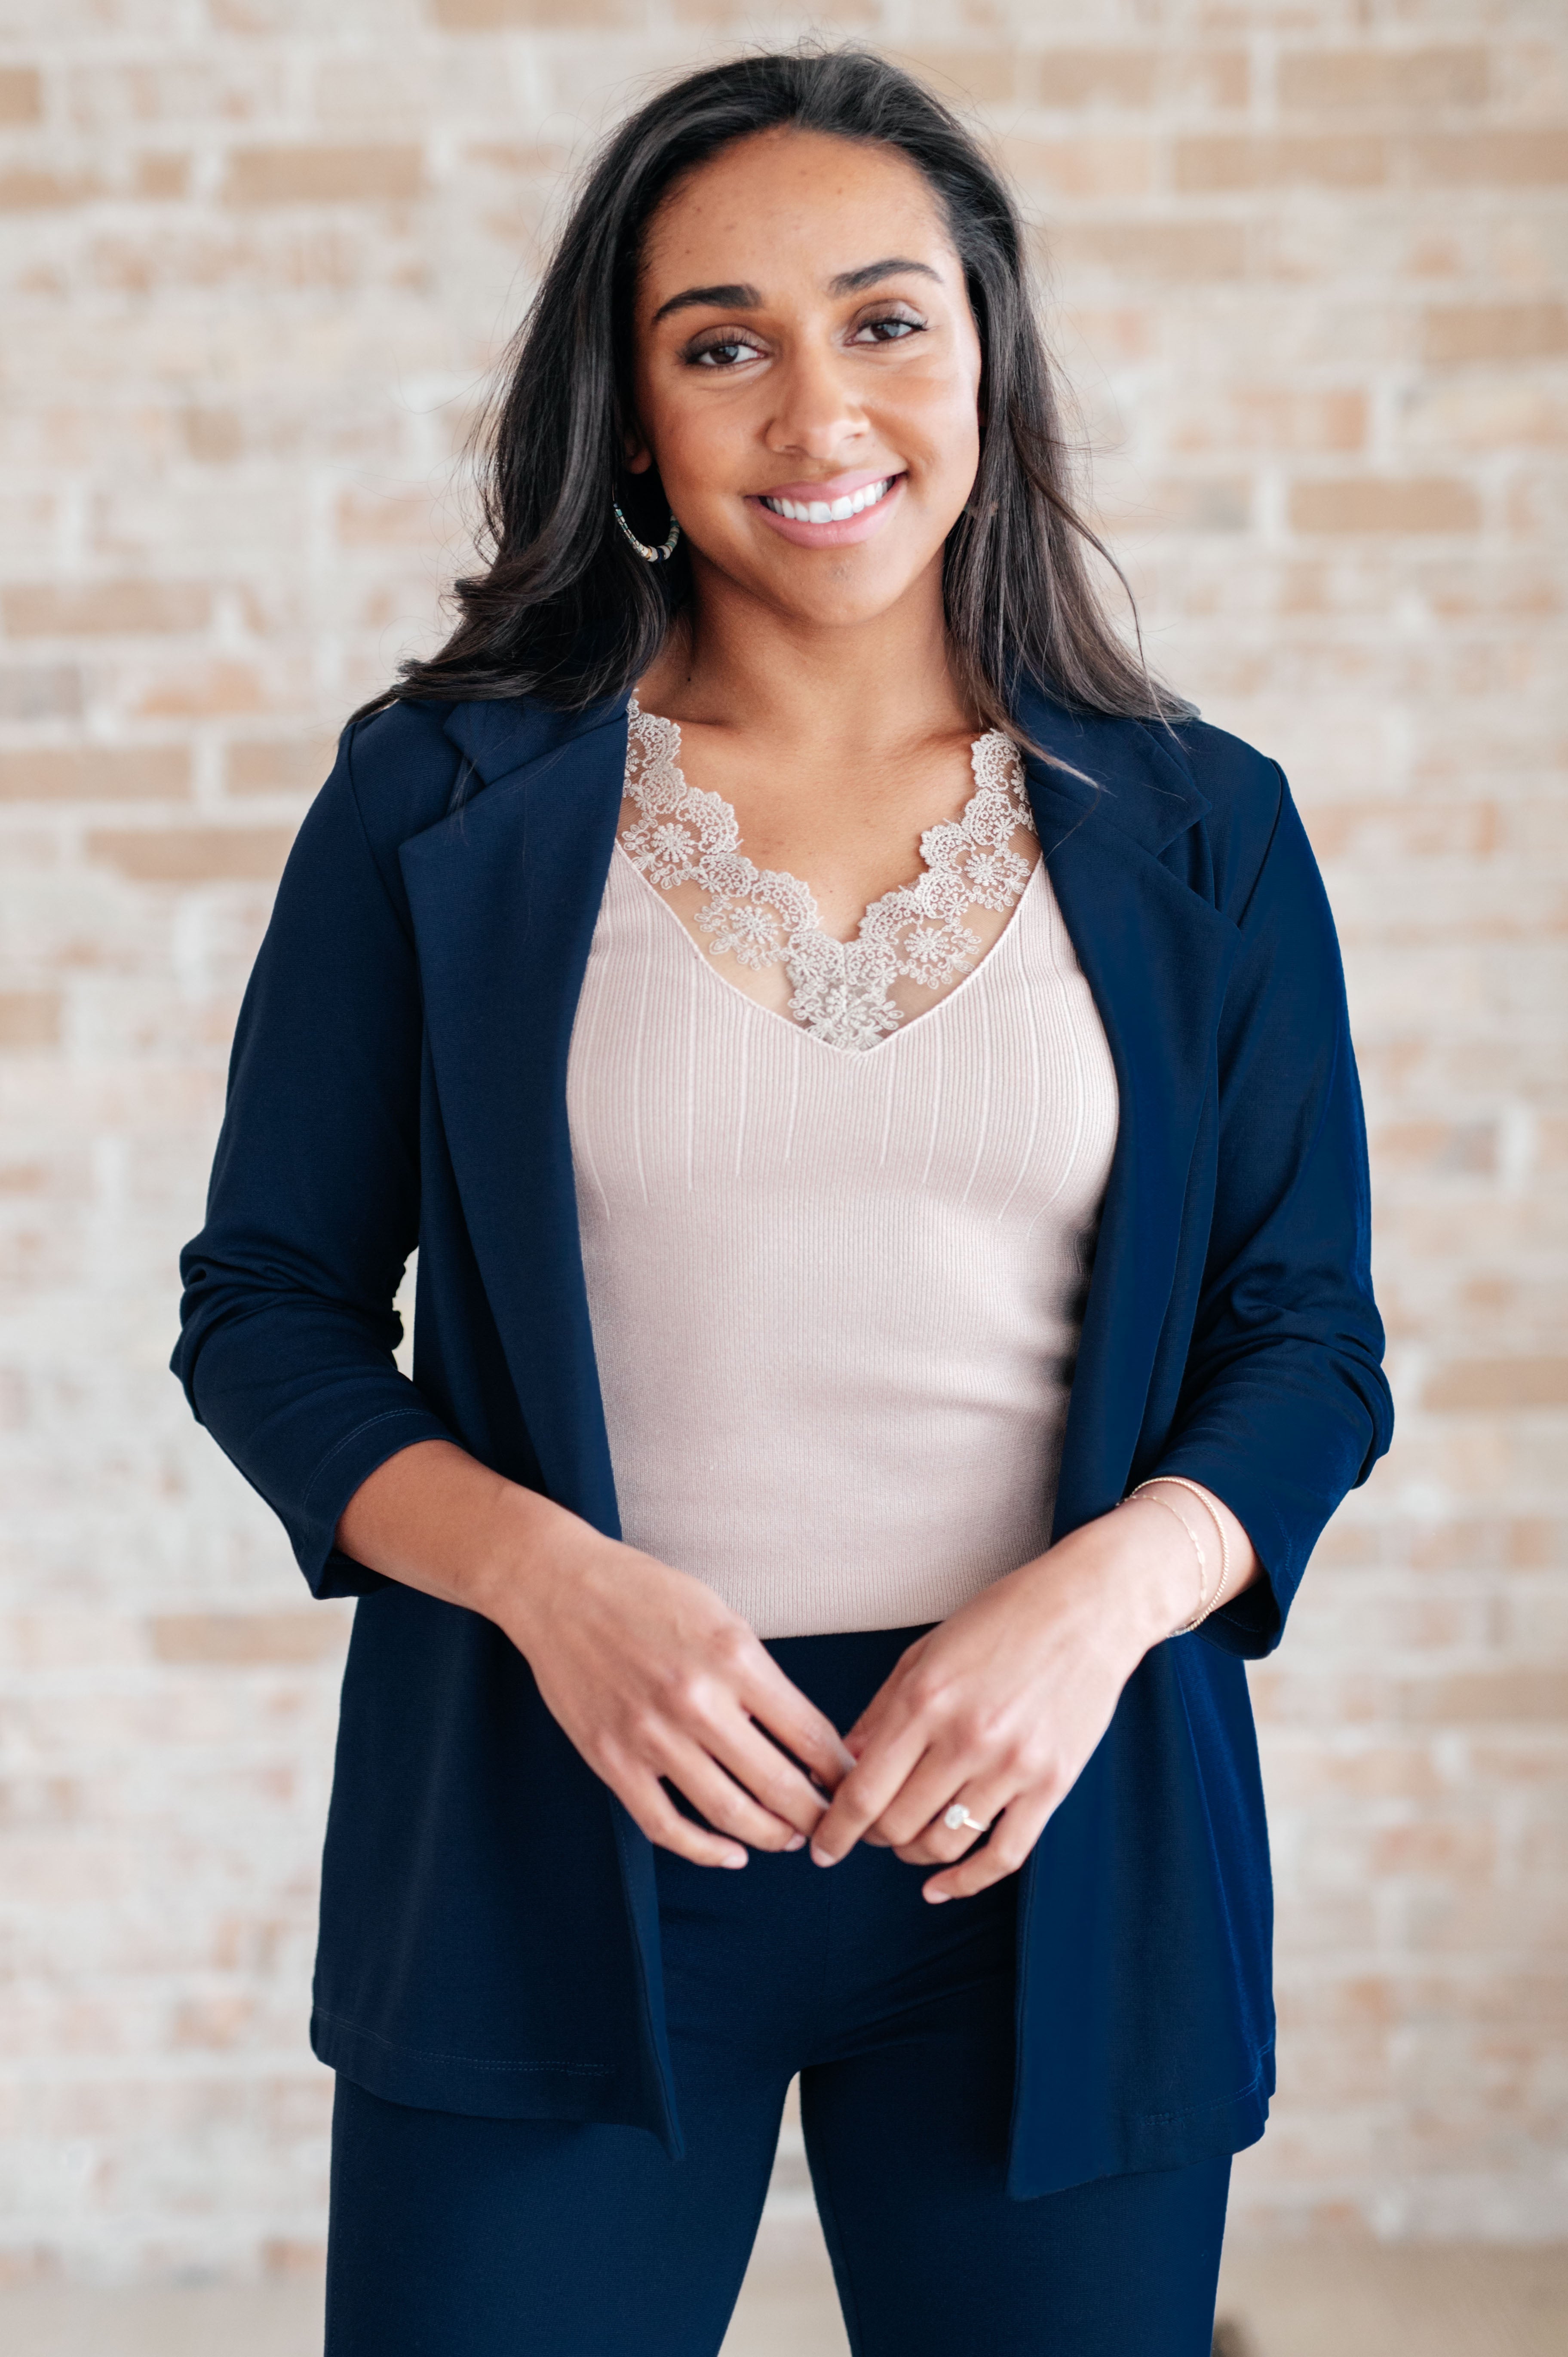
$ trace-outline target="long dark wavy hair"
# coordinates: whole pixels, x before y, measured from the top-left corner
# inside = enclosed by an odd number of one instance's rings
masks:
[[[1020,218],[998,171],[958,118],[908,73],[863,48],[802,48],[740,58],[690,75],[648,102],[608,136],[591,166],[528,315],[513,341],[480,433],[481,552],[489,565],[455,583],[458,624],[435,657],[403,663],[399,683],[362,708],[368,714],[402,699],[503,699],[532,694],[570,708],[624,693],[648,668],[691,596],[692,576],[683,544],[670,563],[650,565],[629,546],[612,516],[618,500],[641,538],[663,538],[668,514],[655,471],[635,479],[623,468],[625,425],[631,414],[633,299],[643,244],[653,213],[677,179],[740,139],[783,125],[887,146],[908,157],[933,189],[962,265],[982,351],[983,419],[976,484],[945,545],[942,592],[958,684],[988,725],[1013,726],[1009,684],[1022,669],[1070,705],[1109,714],[1169,720],[1191,709],[1155,681],[1110,622],[1086,559],[1090,547],[1119,570],[1076,508],[1058,395],[1033,306]]]

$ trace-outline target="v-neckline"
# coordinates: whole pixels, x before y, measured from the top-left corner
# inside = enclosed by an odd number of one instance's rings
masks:
[[[976,976],[1010,929],[1041,858],[1026,859],[1012,847],[1018,834],[1036,834],[1021,758],[1004,731],[987,730],[969,747],[974,788],[959,816],[919,832],[921,872],[912,883],[892,887],[869,903],[847,942],[824,931],[811,888],[788,871],[758,869],[743,850],[735,808],[717,793],[693,786],[682,769],[680,724],[643,711],[633,697],[628,707],[628,741],[623,795],[639,814],[629,829],[618,825],[616,845],[725,988],[835,1053],[868,1054],[935,1013]],[[729,952],[755,971],[782,963],[792,986],[789,1012],[768,1006],[720,971],[714,960]],[[705,950],[693,927],[666,899],[671,890],[691,882],[711,896],[698,923],[712,937]],[[901,979],[941,994],[911,1013],[889,994]],[[964,921],[979,907],[1006,917],[999,932],[984,944]],[[794,1012],[803,1000],[817,1019]]]

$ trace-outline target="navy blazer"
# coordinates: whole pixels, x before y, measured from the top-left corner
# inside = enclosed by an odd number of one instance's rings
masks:
[[[294,846],[241,1015],[205,1228],[184,1254],[183,1333],[174,1361],[197,1415],[284,1522],[314,1592],[356,1598],[327,1845],[312,2040],[321,2060],[389,2100],[462,2113],[637,2124],[682,2150],[665,2032],[652,1848],[550,1717],[525,1661],[489,1620],[371,1574],[334,1549],[335,1526],[356,1488],[395,1450],[439,1436],[618,1535],[617,1505],[582,1270],[565,1094],[568,1040],[618,821],[627,737],[625,698],[572,715],[529,702],[398,705],[352,727]],[[1270,1884],[1262,1794],[1242,1657],[1269,1651],[1324,1522],[1387,1446],[1392,1419],[1369,1281],[1364,1134],[1334,928],[1307,842],[1278,768],[1222,732],[1073,714],[1029,688],[1018,718],[1054,758],[1026,763],[1044,856],[1116,1062],[1121,1117],[1070,1398],[1055,1514],[1058,1536],[1105,1512],[1157,1468],[1208,1484],[1251,1532],[1267,1578],[1196,1633],[1155,1647],[1128,1684],[1109,1730],[1021,1876],[1010,2190],[1022,2196],[1237,2149],[1261,2134],[1273,2083]],[[418,1243],[413,1381],[396,1369],[393,1295]]]

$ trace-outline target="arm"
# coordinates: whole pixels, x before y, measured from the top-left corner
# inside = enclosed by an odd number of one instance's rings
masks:
[[[174,1360],[198,1416],[285,1523],[307,1580],[317,1595],[367,1594],[391,1578],[491,1618],[527,1656],[548,1707],[651,1838],[704,1863],[746,1863],[739,1841],[782,1848],[815,1826],[822,1793],[753,1723],[758,1719],[829,1788],[849,1765],[835,1728],[788,1681],[746,1627],[699,1582],[602,1536],[582,1520],[468,1457],[392,1358],[401,1330],[392,1303],[419,1227],[418,1124],[423,1015],[414,948],[394,864],[377,861],[355,796],[350,736],[292,852],[242,1012],[205,1228],[184,1254],[183,1332]],[[415,737],[425,824],[444,807],[446,779],[429,775],[429,748]],[[675,1809],[660,1783],[668,1776],[721,1832],[708,1832]],[[377,778],[389,792],[409,791],[403,771]]]
[[[422,1011],[411,931],[367,840],[353,787],[350,733],[292,849],[241,1012],[204,1228],[182,1254],[182,1332],[172,1361],[197,1417],[283,1521],[307,1583],[318,1597],[367,1593],[381,1579],[334,1549],[338,1518],[360,1482],[390,1455],[417,1440],[445,1437],[445,1426],[392,1360],[402,1329],[392,1305],[419,1226],[417,1135]]]

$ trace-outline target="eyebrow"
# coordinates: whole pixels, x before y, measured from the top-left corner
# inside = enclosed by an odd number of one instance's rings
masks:
[[[671,314],[691,307],[752,309],[762,307],[763,298],[757,287],[746,283],[731,283],[689,287],[666,301],[654,315],[655,325]],[[857,293],[892,274],[913,273],[940,283],[940,274],[926,263],[905,257],[887,257],[840,274],[828,282],[828,292],[836,297]]]

